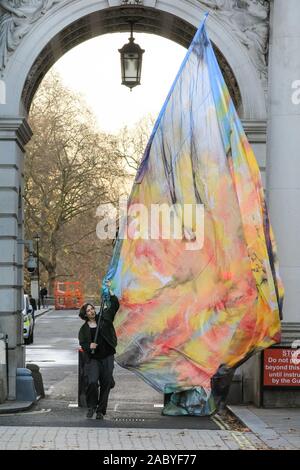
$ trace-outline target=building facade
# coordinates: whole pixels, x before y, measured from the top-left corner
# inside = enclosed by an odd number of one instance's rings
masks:
[[[8,382],[4,373],[0,378],[1,397],[14,400],[16,395],[16,368],[24,366],[24,352],[22,328],[21,300],[23,290],[24,246],[17,241],[23,239],[23,182],[25,146],[33,135],[27,121],[31,101],[42,79],[53,64],[66,52],[83,41],[101,34],[129,31],[128,19],[139,18],[134,30],[160,35],[188,47],[205,12],[210,12],[207,28],[227,84],[259,163],[266,192],[270,217],[277,240],[281,274],[285,288],[283,327],[283,344],[288,345],[300,338],[300,317],[297,299],[300,292],[300,250],[298,246],[298,234],[300,230],[300,161],[299,156],[300,143],[300,0],[0,0],[0,332],[8,336]],[[260,360],[255,356],[238,371],[236,382],[240,392],[240,401],[260,404]],[[273,391],[267,397],[271,405],[280,401],[279,392]],[[296,391],[285,396],[287,401],[300,402]]]

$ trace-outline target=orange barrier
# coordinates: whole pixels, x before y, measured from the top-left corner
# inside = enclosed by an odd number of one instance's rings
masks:
[[[69,281],[65,282],[56,281],[54,288],[55,308],[56,310],[71,309],[75,309],[80,308],[83,303],[83,295],[80,281],[73,282]]]

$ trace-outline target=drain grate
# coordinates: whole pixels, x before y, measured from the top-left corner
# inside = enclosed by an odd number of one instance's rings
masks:
[[[145,422],[145,419],[141,418],[113,418],[113,421],[118,422]]]

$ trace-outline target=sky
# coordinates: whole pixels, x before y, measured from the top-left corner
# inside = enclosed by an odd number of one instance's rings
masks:
[[[60,73],[65,84],[73,90],[82,94],[90,109],[94,112],[101,130],[111,133],[117,133],[119,129],[126,125],[132,128],[139,119],[148,114],[152,114],[156,118],[163,104],[187,50],[181,46],[167,39],[151,34],[134,33],[135,42],[144,48],[141,84],[132,90],[121,84],[121,76],[120,55],[118,51],[128,40],[130,33],[115,33],[100,36],[87,41],[74,48],[57,61],[53,68]]]

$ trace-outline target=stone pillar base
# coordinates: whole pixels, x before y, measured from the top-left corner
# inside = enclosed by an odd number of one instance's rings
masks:
[[[262,353],[258,353],[236,370],[235,377],[228,398],[228,404],[246,404],[253,403],[256,407],[273,408],[291,408],[300,407],[300,386],[292,389],[287,387],[281,387],[280,389],[275,386],[267,389],[263,387],[262,376],[263,370]],[[300,346],[300,323],[282,322],[282,342],[276,346],[284,348],[291,348],[294,341],[299,340],[299,348]]]

